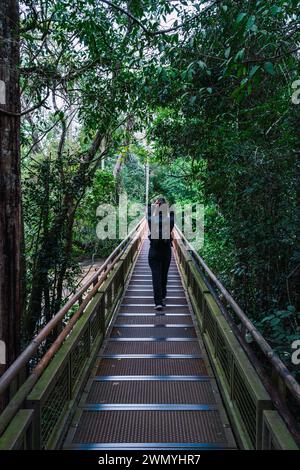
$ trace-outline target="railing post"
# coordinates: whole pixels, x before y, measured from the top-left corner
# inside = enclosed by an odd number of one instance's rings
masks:
[[[287,390],[286,384],[283,379],[276,370],[274,366],[272,368],[272,380],[283,400],[286,400]]]
[[[32,424],[32,440],[33,450],[38,450],[42,449],[41,423],[41,405],[39,401],[30,402],[28,399],[26,402],[26,408],[28,409],[32,409],[33,411]]]
[[[230,359],[230,389],[229,391],[230,399],[233,400],[234,389],[235,373],[235,367],[233,357],[231,354]]]
[[[87,343],[86,347],[87,357],[89,357],[91,352],[91,319],[90,319],[87,326],[87,330],[86,335],[87,339]]]
[[[102,295],[99,308],[100,310],[100,331],[104,339],[106,327],[106,310],[105,299],[105,295]]]
[[[72,354],[70,354],[69,357],[67,366],[67,370],[68,390],[68,394],[70,400],[72,397]]]

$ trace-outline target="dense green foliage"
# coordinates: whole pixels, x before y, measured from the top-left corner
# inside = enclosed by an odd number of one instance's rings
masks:
[[[181,47],[165,46],[161,60],[162,66],[152,87],[157,90],[158,99],[156,104],[162,108],[154,121],[150,135],[155,139],[157,159],[169,167],[171,160],[184,158],[193,161],[185,179],[188,185],[198,183],[198,199],[206,204],[206,240],[202,253],[209,265],[214,268],[249,316],[254,320],[277,351],[289,358],[291,342],[298,338],[300,325],[299,256],[299,109],[292,101],[293,81],[299,78],[299,61],[295,54],[299,40],[297,10],[298,2],[222,2],[201,21],[201,27],[191,29],[183,36]]]
[[[299,61],[299,0],[188,1],[144,0],[115,1],[45,0],[38,2],[26,0],[22,2],[22,73],[23,107],[36,109],[24,115],[22,129],[23,204],[27,266],[26,333],[30,337],[42,323],[51,317],[63,301],[64,288],[72,289],[78,275],[77,262],[82,256],[106,256],[115,243],[98,243],[95,234],[97,205],[103,202],[117,203],[120,192],[126,191],[132,201],[144,202],[146,156],[150,158],[150,195],[163,194],[172,202],[201,202],[205,204],[205,243],[201,253],[277,351],[288,358],[292,340],[299,336],[300,320],[300,169],[298,88],[294,83],[300,78]]]

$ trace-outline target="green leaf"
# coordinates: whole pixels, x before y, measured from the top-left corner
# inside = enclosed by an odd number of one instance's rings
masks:
[[[236,21],[238,24],[248,15],[246,13],[242,12],[240,13],[239,14],[237,18]]]
[[[228,47],[225,51],[225,58],[228,59],[230,55],[231,49],[231,47]]]
[[[242,49],[237,53],[235,57],[235,61],[238,61],[243,59],[245,51],[244,47],[243,49]]]
[[[273,65],[272,62],[265,62],[264,67],[265,71],[270,74],[273,75],[275,75],[275,70]]]
[[[203,70],[207,67],[206,63],[200,60],[198,62],[199,67]]]
[[[280,318],[273,318],[270,322],[270,323],[272,326],[276,326],[280,324],[281,321]]]
[[[261,320],[261,323],[265,323],[270,321],[271,319],[275,318],[274,315],[269,315],[267,316]]]
[[[188,79],[192,79],[192,78],[195,73],[194,67],[195,63],[196,62],[192,62],[188,67],[186,71]]]
[[[286,309],[290,312],[294,312],[293,313],[297,310],[296,309],[294,306],[290,305],[286,307],[288,308]]]
[[[270,9],[272,14],[275,15],[281,12],[282,10],[282,8],[276,5],[272,5]]]
[[[253,26],[255,25],[255,21],[256,19],[254,15],[250,16],[248,20],[246,25],[246,29],[247,31],[252,30]]]
[[[249,78],[253,78],[253,77],[260,68],[260,66],[256,65],[252,67],[249,73]]]

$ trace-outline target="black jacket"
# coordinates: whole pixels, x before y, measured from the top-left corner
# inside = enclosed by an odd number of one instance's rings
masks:
[[[148,237],[152,246],[156,248],[162,248],[166,246],[172,244],[172,237],[171,233],[174,227],[174,212],[170,212],[170,217],[163,217],[161,211],[158,216],[151,216],[151,205],[149,205],[148,208],[147,220],[150,233]],[[163,223],[167,223],[167,234],[163,229]]]

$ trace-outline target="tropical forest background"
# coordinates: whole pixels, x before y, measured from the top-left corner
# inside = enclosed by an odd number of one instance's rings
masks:
[[[205,207],[205,242],[200,254],[276,351],[296,373],[290,361],[292,341],[299,339],[300,325],[300,80],[299,53],[300,45],[299,0],[229,0],[219,1],[113,0],[25,0],[20,2],[21,20],[21,92],[22,110],[21,141],[22,205],[24,229],[23,311],[22,328],[24,344],[48,321],[65,301],[65,291],[72,292],[76,288],[82,259],[106,258],[119,240],[98,241],[96,234],[96,210],[100,203],[117,204],[121,193],[126,192],[130,201],[145,202],[146,164],[150,165],[150,198],[161,193],[172,203],[203,203]]]

